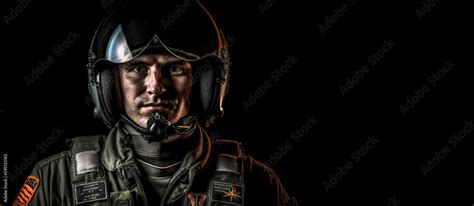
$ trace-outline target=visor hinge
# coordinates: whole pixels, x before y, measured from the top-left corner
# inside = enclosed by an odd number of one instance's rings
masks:
[[[159,42],[159,38],[158,35],[154,35],[152,40],[154,44],[158,43]]]

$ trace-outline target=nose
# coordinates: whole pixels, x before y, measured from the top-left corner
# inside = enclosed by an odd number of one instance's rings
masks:
[[[158,67],[154,67],[150,69],[150,73],[148,75],[146,83],[147,87],[147,93],[150,95],[156,95],[158,96],[163,93],[167,91],[167,87],[169,86],[169,83],[167,79],[163,77],[161,73],[161,69],[157,68]]]

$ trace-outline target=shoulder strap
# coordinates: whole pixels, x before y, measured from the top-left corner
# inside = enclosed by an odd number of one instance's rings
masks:
[[[67,140],[67,143],[72,153],[77,153],[85,151],[97,150],[98,151],[102,149],[103,142],[105,141],[105,135],[91,135],[89,136],[80,136]]]
[[[241,143],[237,141],[229,140],[215,140],[213,149],[217,157],[216,172],[227,172],[234,173],[240,175],[243,179],[243,170],[244,150]]]
[[[234,156],[239,157],[243,157],[244,153],[244,150],[242,145],[240,142],[232,140],[215,140],[214,143],[215,147],[214,148],[217,154],[225,154]]]

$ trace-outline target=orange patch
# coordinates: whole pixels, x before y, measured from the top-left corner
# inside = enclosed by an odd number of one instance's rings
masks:
[[[39,179],[35,176],[29,176],[24,184],[21,189],[14,203],[14,205],[28,205],[35,193],[38,188],[39,184]]]

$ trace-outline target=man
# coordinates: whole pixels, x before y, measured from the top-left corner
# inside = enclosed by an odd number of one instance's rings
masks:
[[[196,206],[213,205],[292,205],[297,202],[289,197],[276,174],[269,168],[243,153],[240,143],[226,140],[215,140],[205,132],[223,113],[223,103],[228,87],[230,63],[226,44],[222,34],[208,10],[199,2],[184,1],[181,10],[172,22],[167,16],[173,8],[177,9],[176,3],[154,1],[150,2],[141,1],[120,5],[106,16],[95,33],[89,54],[89,88],[95,107],[95,112],[111,130],[107,136],[87,136],[73,138],[69,143],[69,150],[45,159],[36,164],[32,173],[28,178],[15,201],[16,205],[188,205]]]

